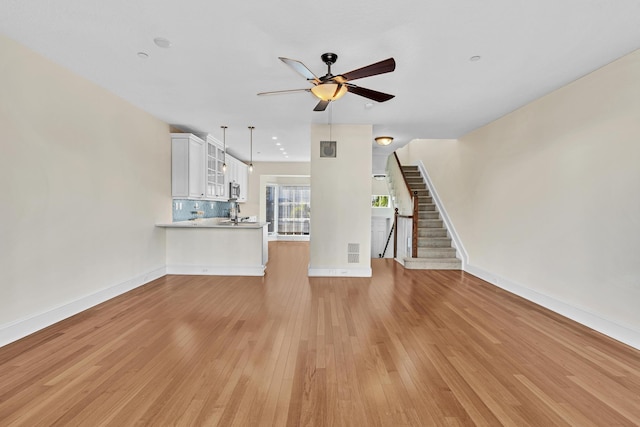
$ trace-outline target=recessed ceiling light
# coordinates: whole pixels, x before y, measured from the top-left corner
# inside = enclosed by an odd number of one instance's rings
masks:
[[[273,136],[272,138],[273,140],[277,140],[278,139],[277,136]]]
[[[284,147],[280,147],[279,150],[284,151]]]
[[[278,142],[277,141],[276,145],[279,146],[282,144]]]
[[[289,158],[288,154],[287,156],[286,154],[285,158]]]
[[[468,59],[472,62],[476,62],[480,60],[481,58],[481,56],[475,55],[477,56],[473,56]]]
[[[373,103],[369,102],[368,102],[364,104],[364,108],[367,109],[371,109],[374,105]]]
[[[155,39],[154,37],[154,43],[159,47],[163,48],[167,48],[171,47],[172,44],[171,43],[168,39],[160,37],[156,37]]]
[[[147,53],[143,52],[139,52],[138,51],[137,56],[142,59],[146,59],[150,56]]]
[[[282,152],[284,153],[282,154],[286,156],[288,154],[286,152]]]

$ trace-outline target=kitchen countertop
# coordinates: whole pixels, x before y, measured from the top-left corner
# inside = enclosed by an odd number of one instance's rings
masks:
[[[236,229],[260,229],[269,223],[265,222],[239,222],[235,224],[231,223],[228,219],[214,218],[200,218],[202,219],[197,219],[185,221],[180,221],[162,224],[155,224],[159,227],[172,228],[191,228],[195,227],[204,228],[213,228]]]

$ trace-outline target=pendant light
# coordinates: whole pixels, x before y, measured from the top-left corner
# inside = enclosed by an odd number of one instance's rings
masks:
[[[252,138],[254,126],[250,126],[248,127],[250,130],[250,156],[249,171],[250,173],[253,172],[252,154],[253,154],[252,145]]]
[[[226,160],[226,132],[227,126],[221,126],[221,127],[223,130],[223,163],[222,168],[223,174],[225,174],[227,169]]]

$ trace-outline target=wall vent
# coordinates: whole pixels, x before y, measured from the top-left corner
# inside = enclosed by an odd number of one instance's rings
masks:
[[[357,243],[348,243],[348,263],[356,263],[356,264],[360,262],[360,245]]]

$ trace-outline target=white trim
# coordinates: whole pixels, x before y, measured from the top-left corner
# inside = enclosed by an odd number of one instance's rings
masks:
[[[313,268],[309,266],[308,271],[308,276],[311,277],[372,277],[372,270],[369,266],[369,268]]]
[[[167,274],[186,275],[205,275],[228,276],[264,276],[266,265],[242,266],[207,265],[167,265],[166,270]]]
[[[166,275],[165,267],[161,267],[126,281],[91,294],[43,312],[10,322],[0,326],[0,347],[25,337],[33,333],[45,328],[113,298]]]
[[[441,200],[421,159],[419,160],[417,165],[421,173],[432,196],[432,198],[438,209],[445,225],[449,232],[450,233],[453,245],[459,252],[461,256],[462,268],[464,270],[468,262],[468,255],[456,231],[452,221],[451,221]]]
[[[310,237],[309,234],[305,235],[283,235],[272,234],[268,235],[268,241],[310,241]]]
[[[596,314],[556,299],[552,297],[538,292],[504,278],[488,272],[478,267],[471,265],[466,265],[465,271],[509,292],[519,296],[590,328],[630,346],[640,350],[640,331],[635,330],[631,327],[625,326],[604,318]]]

